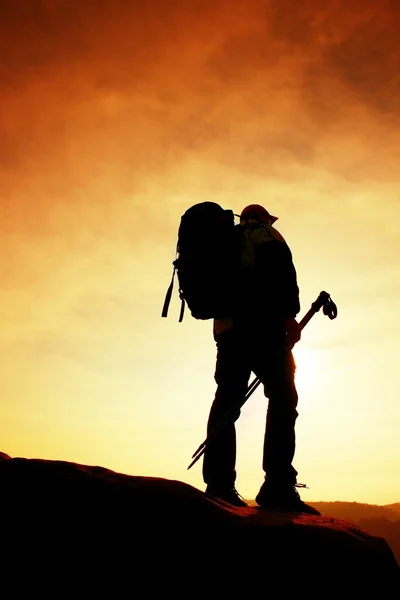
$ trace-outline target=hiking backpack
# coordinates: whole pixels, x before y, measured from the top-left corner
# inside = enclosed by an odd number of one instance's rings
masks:
[[[204,202],[195,205],[188,209],[182,216],[178,232],[177,257],[173,262],[174,267],[171,282],[167,291],[161,316],[166,317],[172,294],[175,274],[177,274],[179,285],[179,296],[182,301],[179,322],[183,320],[185,302],[194,318],[203,320],[228,316],[234,307],[236,277],[239,266],[239,241],[233,210],[225,210],[219,205],[213,202]]]

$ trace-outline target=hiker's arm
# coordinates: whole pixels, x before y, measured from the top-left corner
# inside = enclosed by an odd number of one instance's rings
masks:
[[[286,344],[291,350],[297,342],[301,339],[301,329],[299,324],[296,319],[291,317],[286,317],[284,321],[286,332]]]
[[[301,329],[295,317],[300,310],[299,293],[299,289],[297,283],[297,276],[289,247],[285,244],[282,244],[282,272],[282,303],[285,311],[284,320],[286,331],[286,344],[291,350],[297,342],[301,339]]]

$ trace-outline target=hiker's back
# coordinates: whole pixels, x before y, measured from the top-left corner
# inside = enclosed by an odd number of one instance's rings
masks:
[[[281,234],[271,225],[255,221],[251,221],[240,225],[241,271],[238,304],[239,308],[238,313],[239,318],[249,318],[253,320],[286,316],[290,313],[297,314],[299,309],[298,300],[298,290],[295,271],[290,250]]]

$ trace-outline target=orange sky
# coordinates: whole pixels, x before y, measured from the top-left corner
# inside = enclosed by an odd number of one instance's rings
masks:
[[[238,212],[248,203],[259,202],[280,217],[277,226],[291,246],[298,274],[303,315],[321,290],[327,289],[339,306],[339,318],[332,322],[321,314],[312,319],[295,351],[298,364],[299,410],[296,469],[311,489],[302,493],[305,500],[344,500],[380,503],[400,501],[400,405],[397,392],[400,277],[399,199],[400,117],[400,6],[389,0],[332,0],[327,9],[310,0],[229,1],[157,0],[147,3],[113,0],[3,0],[0,5],[1,92],[0,97],[1,260],[1,347],[0,450],[12,455],[61,459],[101,465],[132,474],[170,477],[203,488],[200,463],[187,472],[190,456],[204,438],[207,415],[214,392],[213,376],[215,353],[210,324],[189,319],[178,325],[179,303],[175,295],[167,321],[159,316],[169,280],[180,216],[193,203],[210,199]],[[262,481],[261,458],[265,403],[259,390],[245,407],[239,426],[238,490],[252,499]]]

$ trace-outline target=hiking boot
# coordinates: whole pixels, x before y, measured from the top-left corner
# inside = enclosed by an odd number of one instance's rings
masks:
[[[206,489],[205,495],[211,499],[223,501],[237,507],[248,507],[248,505],[243,499],[234,487],[230,488],[218,488],[213,486],[209,484]]]
[[[299,512],[308,514],[321,516],[321,514],[318,510],[302,501],[296,487],[305,487],[305,484],[296,484],[292,486],[282,487],[274,487],[265,482],[262,486],[255,500],[258,505],[267,509],[280,512]]]

